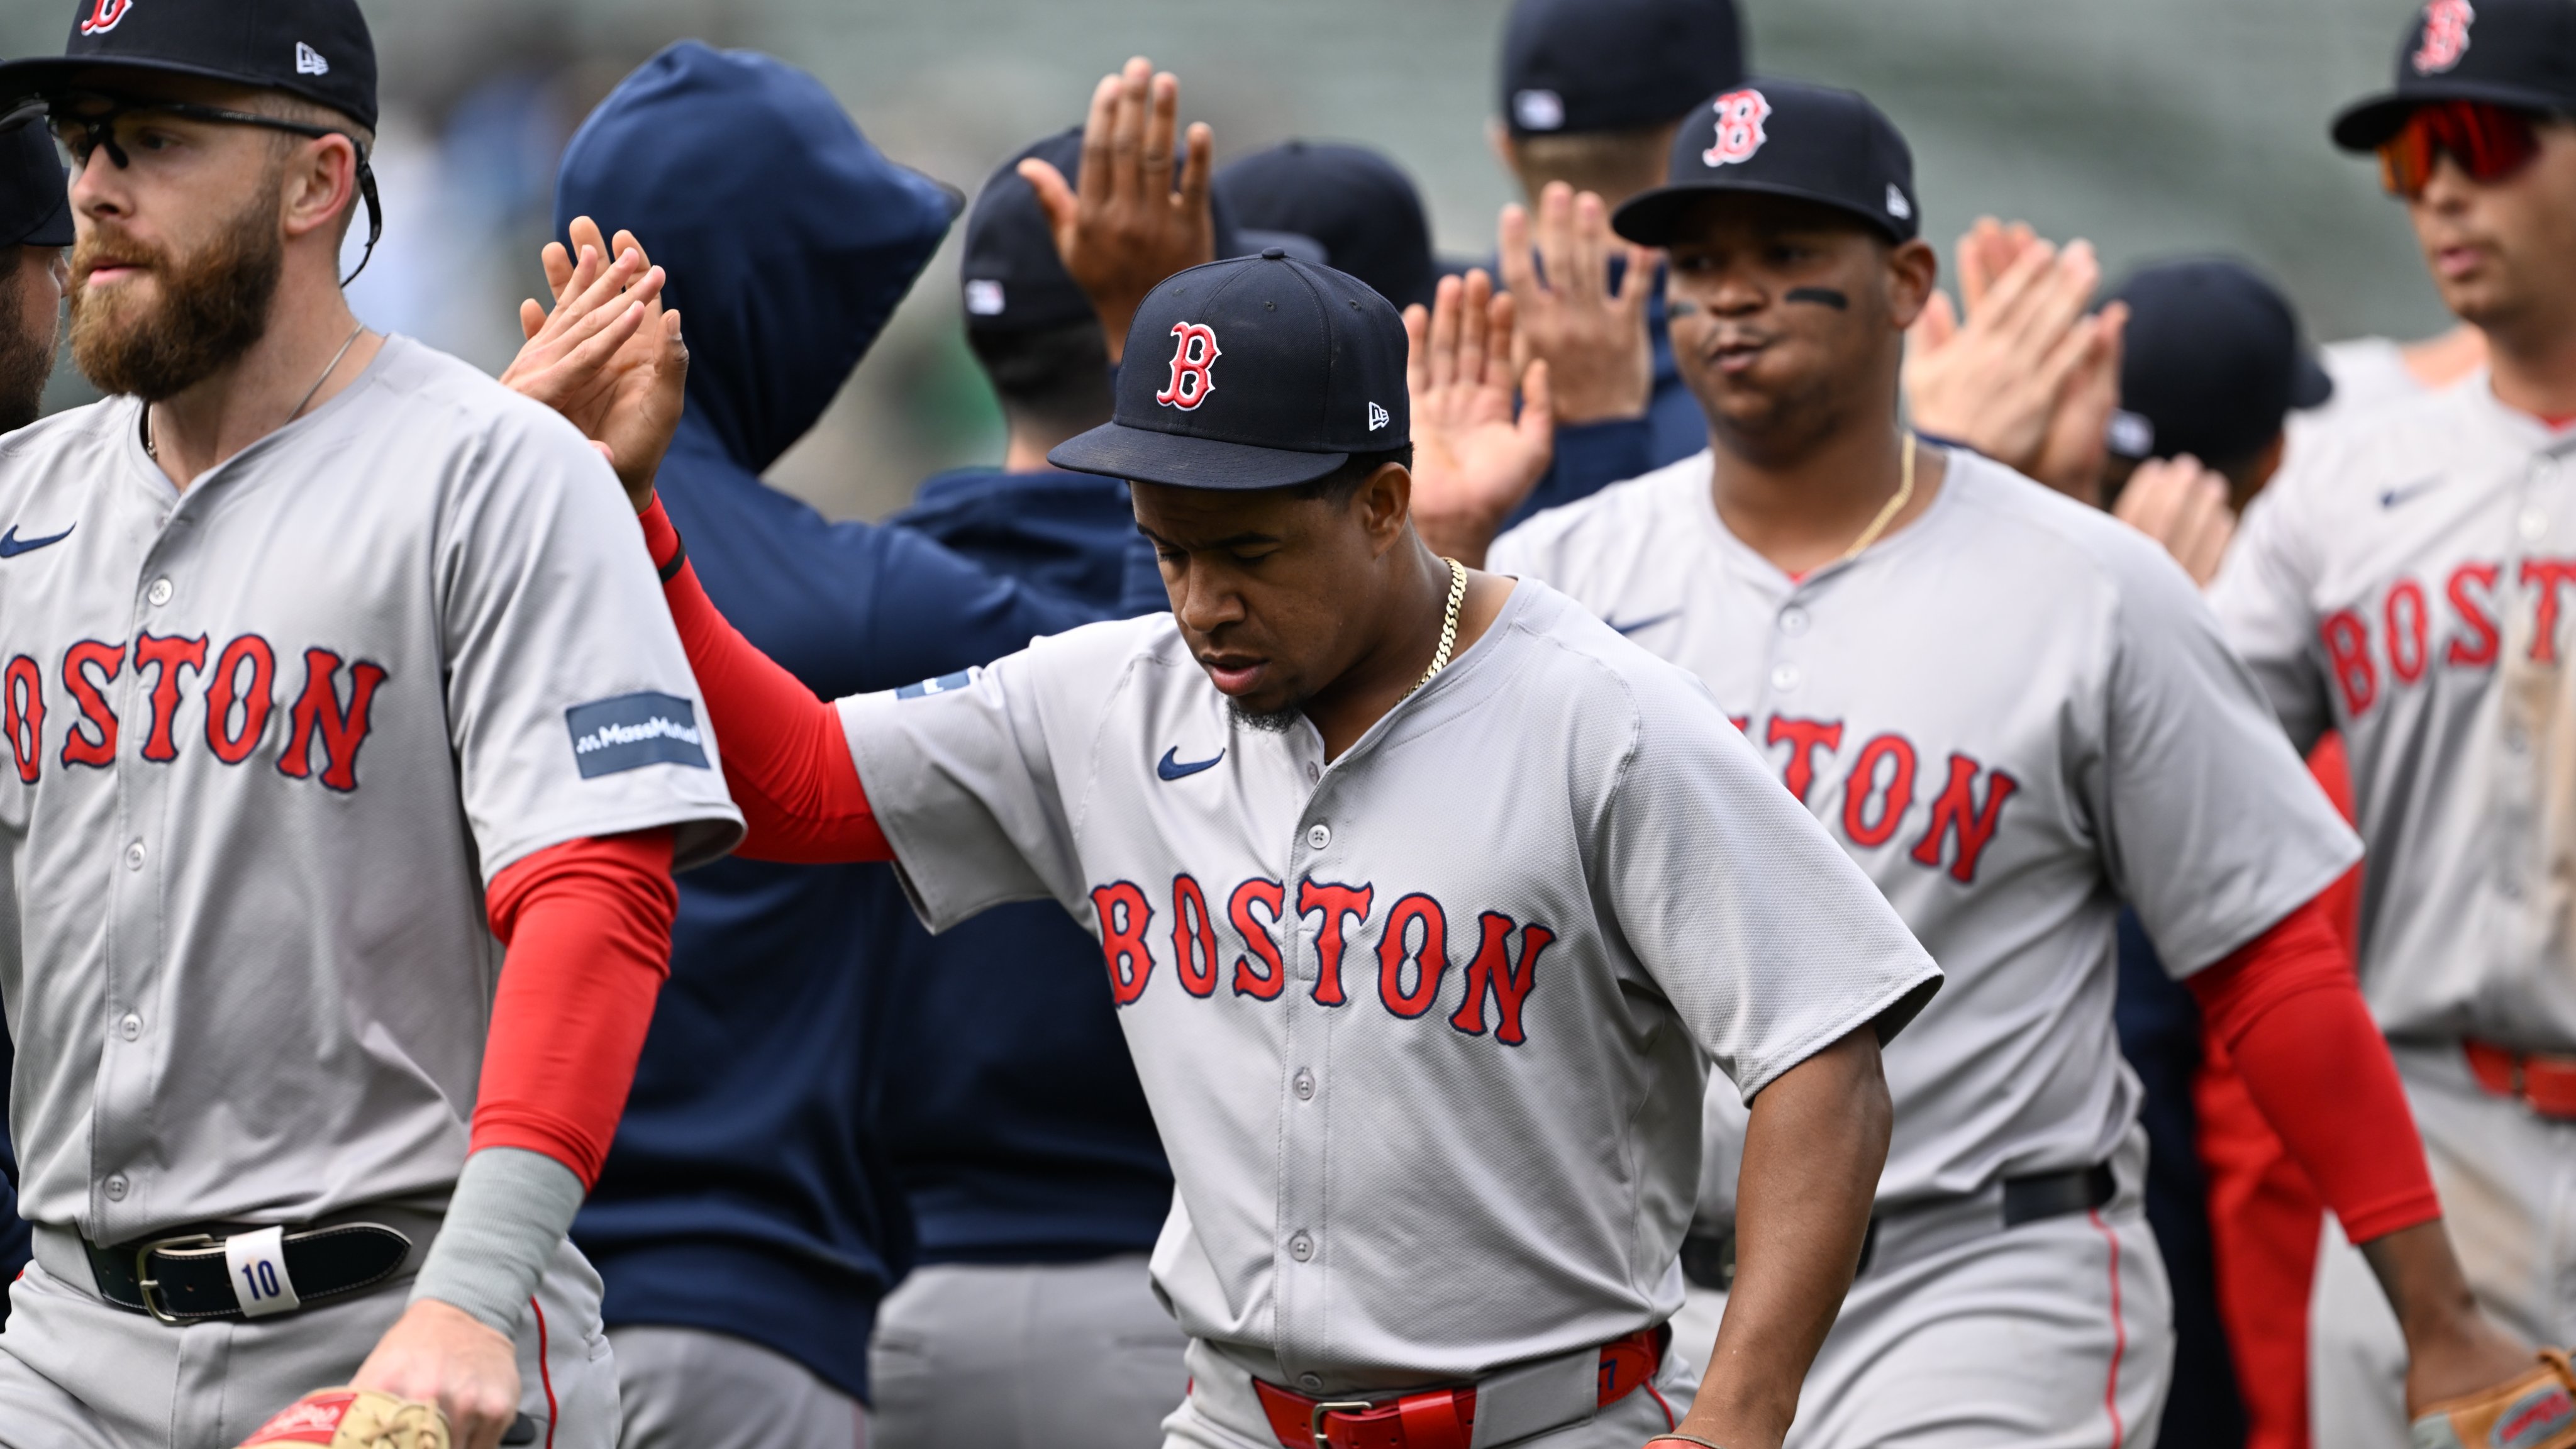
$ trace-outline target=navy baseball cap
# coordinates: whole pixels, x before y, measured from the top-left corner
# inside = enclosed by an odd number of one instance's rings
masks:
[[[17,118],[15,124],[0,123],[0,246],[69,246],[74,240],[74,226],[64,169],[50,134],[39,116],[30,114]]]
[[[1049,224],[1032,187],[1016,173],[1019,161],[1038,158],[1054,166],[1071,183],[1078,179],[1082,142],[1082,128],[1075,127],[1036,141],[1005,162],[988,179],[968,212],[960,271],[966,326],[975,331],[1010,332],[1045,330],[1095,318],[1089,298],[1062,265]],[[1222,196],[1211,196],[1217,258],[1227,258],[1255,250],[1241,235]]]
[[[1671,121],[1712,92],[1733,87],[1746,74],[1741,24],[1732,0],[1516,0],[1506,28],[1501,77],[1502,112],[1513,135],[1614,131]]]
[[[1385,298],[1355,277],[1269,248],[1258,256],[1219,261],[1179,272],[1149,293],[1133,322],[1116,383],[1113,420],[1051,449],[1048,461],[1063,469],[1180,487],[1251,491],[1314,482],[1341,467],[1352,454],[1391,450],[1409,444],[1407,341],[1401,318]]]
[[[1669,159],[1667,184],[1629,199],[1613,214],[1613,228],[1622,236],[1647,247],[1668,245],[1693,202],[1710,193],[1743,192],[1790,196],[1849,212],[1901,244],[1919,235],[1919,214],[1910,148],[1892,122],[1863,96],[1853,92],[1794,81],[1759,79],[1706,100],[1683,122]]]
[[[111,85],[113,72],[195,76],[256,88],[281,90],[338,110],[371,130],[378,122],[376,59],[368,26],[355,0],[78,0],[64,56],[20,60],[0,66],[0,104]]]
[[[2193,258],[2143,267],[2129,276],[2111,296],[2129,305],[2120,379],[2122,412],[2134,419],[2114,425],[2114,450],[2130,457],[2170,457],[2187,453],[2213,465],[2226,466],[2253,455],[2278,435],[2289,410],[2322,405],[2332,394],[2333,382],[2300,339],[2298,319],[2288,300],[2268,281],[2243,263],[2224,258]]]
[[[1295,234],[1319,242],[1324,262],[1365,282],[1397,307],[1431,303],[1439,275],[1423,203],[1411,180],[1388,158],[1364,146],[1294,140],[1237,159],[1218,172],[1213,187],[1243,227]]]
[[[2394,89],[2348,106],[2332,123],[2334,143],[2347,150],[2369,151],[2396,135],[2415,106],[2430,101],[2457,100],[2481,101],[2541,112],[2576,113],[2576,4],[2561,0],[2429,0],[2411,23],[2396,58]]]

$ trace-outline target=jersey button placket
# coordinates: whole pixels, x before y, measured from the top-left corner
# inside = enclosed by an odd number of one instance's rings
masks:
[[[1277,1347],[1283,1369],[1299,1374],[1330,1353],[1323,1311],[1329,1299],[1318,1242],[1327,1206],[1321,1185],[1332,1180],[1328,1105],[1317,1101],[1319,1066],[1326,1064],[1339,1008],[1324,1006],[1313,999],[1320,972],[1319,938],[1324,923],[1321,911],[1297,913],[1295,931],[1284,944],[1296,954],[1280,1042],[1284,1063],[1294,1064],[1282,1085],[1280,1134],[1282,1185],[1278,1206],[1274,1291],[1277,1308]],[[1303,881],[1348,879],[1351,868],[1342,859],[1347,841],[1325,818],[1331,804],[1319,788],[1308,807],[1314,812],[1292,838],[1286,887],[1289,911],[1296,910]],[[1357,789],[1344,773],[1334,772],[1336,785]],[[1351,971],[1345,946],[1345,991]],[[1355,921],[1342,922],[1346,934],[1356,928]]]

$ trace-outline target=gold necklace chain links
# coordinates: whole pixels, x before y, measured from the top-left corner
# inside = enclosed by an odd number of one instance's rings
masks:
[[[1451,573],[1451,585],[1448,593],[1442,632],[1436,653],[1427,670],[1408,693],[1416,692],[1446,667],[1451,660],[1460,623],[1461,611],[1468,578],[1468,570],[1456,560],[1443,558]]]
[[[1911,499],[1915,484],[1917,438],[1909,429],[1903,439],[1901,465],[1900,486],[1860,535],[1835,562],[1846,562],[1856,557],[1877,540],[1887,527]]]

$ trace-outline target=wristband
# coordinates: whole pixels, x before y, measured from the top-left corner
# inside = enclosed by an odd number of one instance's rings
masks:
[[[670,558],[657,567],[659,582],[668,585],[687,563],[684,539],[673,529],[674,548]]]

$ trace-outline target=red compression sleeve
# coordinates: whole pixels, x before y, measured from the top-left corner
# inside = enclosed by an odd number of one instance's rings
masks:
[[[565,1164],[588,1186],[594,1185],[623,1110],[661,983],[667,974],[677,894],[672,878],[673,831],[667,828],[565,843],[524,858],[498,874],[486,894],[491,927],[507,948],[493,1011],[468,1150],[505,1145],[534,1151]]]
[[[2278,924],[2188,981],[2212,1031],[2225,1046],[2255,1102],[2336,1215],[2349,1241],[2359,1244],[2442,1216],[2417,1129],[2387,1047],[2363,1000],[2322,899],[2303,905]]]
[[[862,787],[837,710],[752,645],[718,611],[683,556],[682,542],[658,499],[641,517],[651,558],[665,574],[665,597],[717,734],[729,792],[746,819],[747,835],[735,854],[752,859],[794,863],[890,861],[894,855]]]

